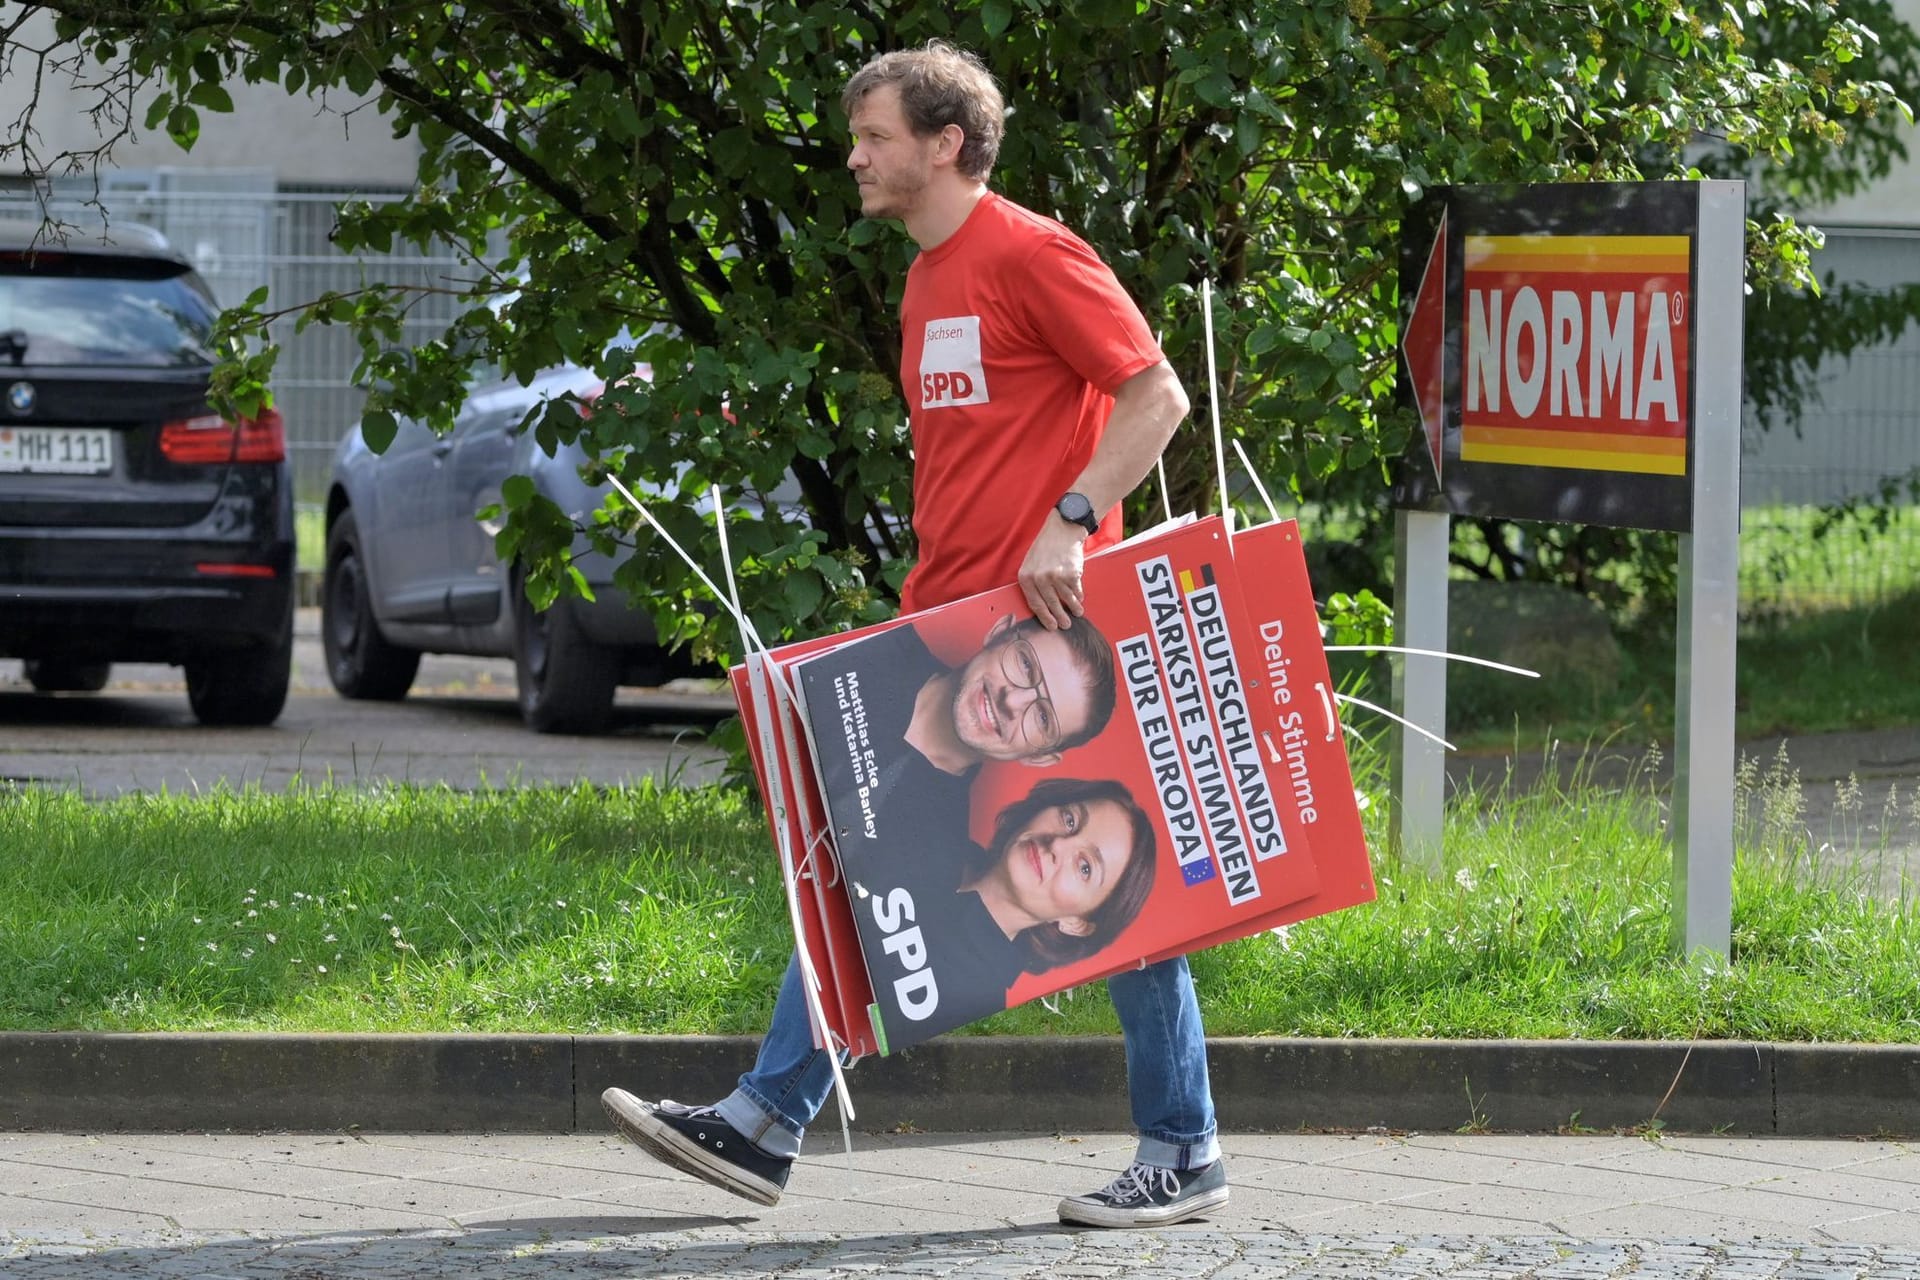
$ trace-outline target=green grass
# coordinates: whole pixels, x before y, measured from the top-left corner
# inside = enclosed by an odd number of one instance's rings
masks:
[[[68,793],[26,789],[0,801],[0,845],[17,888],[0,907],[0,1027],[589,1030],[628,1026],[668,1031],[743,1030],[755,1019],[753,998],[740,1006],[740,991],[770,993],[786,961],[786,915],[768,875],[759,820],[738,793],[635,789],[602,792],[581,788],[497,791],[299,789],[275,795],[146,796],[90,805]]]
[[[296,566],[298,570],[319,573],[325,567],[325,511],[317,507],[301,506],[295,509]]]
[[[1886,529],[1876,529],[1863,520],[1838,524],[1821,537],[1814,536],[1823,516],[1817,507],[1773,506],[1742,511],[1740,585],[1743,611],[1754,616],[1860,605],[1920,592],[1920,508],[1892,508]]]
[[[501,791],[295,789],[285,794],[131,797],[92,805],[64,792],[21,790],[0,799],[0,844],[15,885],[0,906],[0,1027],[12,1029],[181,1029],[723,1033],[763,1029],[791,938],[763,822],[737,790],[587,789]],[[1382,862],[1380,902],[1205,952],[1193,961],[1213,1035],[1732,1037],[1910,1042],[1920,1037],[1920,899],[1869,891],[1866,879],[1815,861],[1788,821],[1742,836],[1731,967],[1685,966],[1668,955],[1667,855],[1652,794],[1643,788],[1609,792],[1584,782],[1571,789],[1458,806],[1448,835],[1449,865],[1436,877]],[[1114,1033],[1109,1002],[1087,989],[1007,1012],[976,1032]]]
[[[1773,617],[1740,625],[1736,638],[1736,734],[1742,738],[1920,724],[1920,590],[1874,603]],[[1538,682],[1515,677],[1450,672],[1450,689],[1469,679],[1475,694],[1471,701],[1450,696],[1448,738],[1464,749],[1530,747],[1550,741],[1672,740],[1677,657],[1672,619],[1651,620],[1619,637],[1625,661],[1617,683],[1597,690],[1574,681]],[[1380,692],[1389,688],[1384,662],[1358,663],[1348,655],[1333,655],[1338,670]]]

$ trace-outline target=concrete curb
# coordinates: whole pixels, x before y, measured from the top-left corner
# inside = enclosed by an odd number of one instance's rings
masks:
[[[134,1034],[0,1032],[0,1130],[566,1132],[603,1130],[598,1094],[613,1083],[645,1095],[705,1101],[727,1093],[756,1046],[748,1037],[474,1035]],[[1816,1137],[1920,1135],[1920,1046],[1638,1042],[1241,1039],[1209,1042],[1216,1107],[1228,1132],[1386,1128],[1435,1132],[1470,1127],[1513,1132],[1634,1128],[1655,1120],[1668,1131]],[[849,1078],[862,1130],[1130,1131],[1123,1046],[1112,1038],[951,1037],[857,1066]]]

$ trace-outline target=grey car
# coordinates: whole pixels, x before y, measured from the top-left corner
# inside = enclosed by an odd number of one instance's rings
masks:
[[[492,526],[476,520],[476,512],[500,501],[502,481],[514,474],[531,476],[539,492],[578,519],[600,506],[607,490],[588,486],[579,478],[580,453],[567,446],[551,457],[518,425],[535,404],[568,393],[589,397],[601,384],[594,375],[574,366],[545,370],[529,386],[510,379],[475,386],[450,433],[442,438],[418,423],[405,422],[384,454],[372,453],[356,427],[336,450],[327,502],[322,638],[331,683],[348,699],[399,700],[411,687],[422,652],[513,657],[523,721],[537,732],[588,733],[604,727],[620,684],[655,685],[696,671],[687,659],[662,649],[647,610],[631,606],[612,580],[613,563],[579,543],[574,561],[594,591],[595,601],[565,596],[544,612],[530,607],[518,569],[496,557]]]

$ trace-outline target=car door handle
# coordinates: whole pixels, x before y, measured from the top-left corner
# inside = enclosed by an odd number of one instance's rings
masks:
[[[432,452],[436,459],[443,458],[454,448],[454,440],[450,436],[439,439],[433,447]]]

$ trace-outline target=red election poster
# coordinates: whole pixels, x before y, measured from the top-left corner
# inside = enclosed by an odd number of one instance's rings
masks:
[[[1261,641],[1246,607],[1242,575],[1275,571],[1229,543],[1222,522],[1212,518],[1133,541],[1087,561],[1088,615],[1063,632],[1038,627],[1014,586],[939,607],[791,661],[774,654],[790,670],[873,994],[872,1030],[887,1053],[1018,1003],[1148,959],[1255,931],[1322,887],[1295,791],[1282,717],[1262,693]],[[1334,785],[1352,796],[1342,753]]]
[[[1256,922],[1259,929],[1271,929],[1375,900],[1376,889],[1339,719],[1297,522],[1287,519],[1240,531],[1233,536],[1234,553],[1241,566],[1246,608],[1257,642],[1246,681],[1260,716],[1273,720],[1268,754],[1279,756],[1281,805],[1295,814],[1311,848],[1319,880],[1319,890]],[[1158,960],[1246,936],[1252,930],[1237,926],[1150,958]]]

